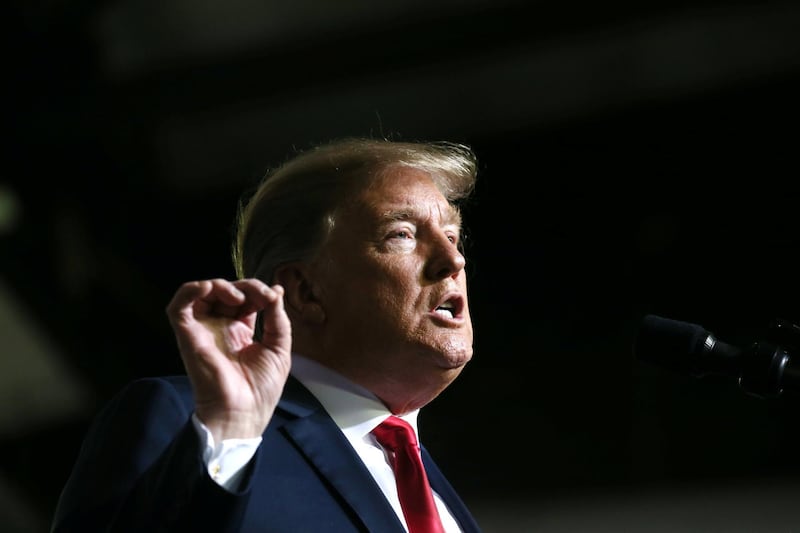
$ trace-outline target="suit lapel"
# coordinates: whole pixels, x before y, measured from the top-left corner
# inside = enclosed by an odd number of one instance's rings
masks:
[[[350,505],[369,531],[389,531],[388,527],[393,527],[399,533],[404,533],[404,528],[373,478],[350,444],[331,418],[309,391],[291,377],[287,384],[281,406],[299,417],[287,422],[282,428],[320,473],[339,493],[342,498]]]
[[[302,451],[308,459],[339,493],[361,519],[369,531],[387,531],[389,525],[399,533],[406,533],[404,528],[373,478],[348,441],[315,397],[295,378],[290,377],[286,384],[280,408],[297,417],[286,422],[282,428]],[[465,533],[480,533],[479,527],[461,499],[436,465],[427,451],[423,447],[422,458],[432,487],[446,503]]]
[[[422,451],[422,460],[431,485],[433,489],[443,500],[465,533],[480,533],[480,528],[464,503],[439,469],[425,448],[423,446]]]

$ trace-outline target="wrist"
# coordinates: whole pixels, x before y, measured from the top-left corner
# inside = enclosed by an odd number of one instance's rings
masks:
[[[211,434],[215,442],[219,443],[228,439],[249,439],[261,437],[263,432],[266,427],[266,422],[260,417],[229,413],[225,414],[212,414],[204,412],[198,408],[196,414],[198,421],[202,423]]]

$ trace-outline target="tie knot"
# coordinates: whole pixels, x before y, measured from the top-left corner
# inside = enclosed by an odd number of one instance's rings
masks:
[[[406,447],[417,448],[417,442],[413,429],[410,424],[396,416],[390,416],[374,429],[373,433],[380,444],[385,447],[393,451]]]

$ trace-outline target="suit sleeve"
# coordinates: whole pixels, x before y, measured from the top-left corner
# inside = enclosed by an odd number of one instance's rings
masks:
[[[169,380],[152,378],[135,381],[122,390],[97,416],[88,431],[70,476],[61,494],[51,528],[51,533],[85,532],[180,531],[238,531],[250,492],[249,472],[236,492],[228,492],[212,480],[203,464],[198,436],[191,422],[191,404],[187,399],[188,389],[181,392]]]

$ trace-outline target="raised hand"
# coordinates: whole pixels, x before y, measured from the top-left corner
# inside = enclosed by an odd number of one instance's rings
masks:
[[[283,288],[278,285],[271,287],[256,279],[232,280],[215,279],[183,283],[165,309],[175,334],[183,363],[193,387],[197,415],[212,433],[216,442],[228,438],[247,438],[260,436],[271,418],[289,374],[291,363],[291,326],[283,305]],[[253,339],[258,311],[263,315],[263,334],[259,340]]]

